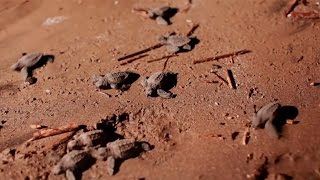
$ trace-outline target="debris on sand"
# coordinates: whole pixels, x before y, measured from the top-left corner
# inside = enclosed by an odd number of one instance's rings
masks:
[[[7,148],[3,150],[0,154],[0,159],[2,164],[7,164],[9,162],[13,161],[15,157],[16,151],[16,149],[12,148]]]
[[[205,62],[216,61],[220,59],[231,57],[233,57],[249,53],[253,52],[250,50],[245,49],[243,50],[242,50],[226,54],[220,55],[219,56],[211,57],[199,60],[196,60],[192,63],[195,64],[203,63]]]
[[[233,74],[231,70],[226,70],[227,79],[229,87],[232,89],[236,89],[236,85],[235,80],[233,76]]]
[[[64,21],[68,18],[64,16],[55,16],[53,17],[49,17],[41,24],[44,26],[50,26],[62,23]]]
[[[80,125],[74,124],[70,124],[56,128],[49,128],[41,130],[38,131],[34,133],[32,138],[29,140],[27,141],[33,141],[35,140],[44,138],[61,134],[73,131],[76,131],[80,129],[81,127]]]
[[[247,145],[249,141],[250,137],[250,128],[247,127],[244,132],[243,135],[242,139],[242,143],[243,145]]]

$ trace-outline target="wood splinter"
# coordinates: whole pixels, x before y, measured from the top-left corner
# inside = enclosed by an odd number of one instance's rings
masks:
[[[144,57],[148,56],[148,54],[144,54],[142,55],[141,55],[135,58],[131,59],[128,60],[128,61],[120,63],[120,65],[126,65],[140,59]]]
[[[301,0],[292,0],[288,3],[288,7],[286,11],[285,10],[285,15],[286,17],[290,17],[290,15],[293,11],[295,8],[295,7],[299,5]]]
[[[82,127],[79,125],[74,124],[70,124],[57,128],[51,128],[40,130],[34,133],[33,132],[33,137],[29,140],[27,141],[32,141],[44,138],[61,134],[73,131],[76,131],[80,129]]]
[[[246,129],[243,134],[242,143],[243,145],[247,145],[249,141],[250,137],[250,131],[249,127],[247,128]]]
[[[233,74],[231,70],[226,70],[227,79],[229,87],[232,89],[236,89],[236,85],[235,80],[233,76]]]
[[[236,56],[245,54],[253,52],[250,50],[248,50],[244,49],[246,50],[242,50],[235,52],[226,54],[217,56],[204,59],[200,60],[197,60],[193,62],[193,64],[197,64],[207,62],[218,60],[223,58],[234,57]]]
[[[155,45],[150,47],[143,50],[141,50],[137,52],[121,57],[116,60],[120,61],[136,56],[150,51],[161,47],[164,45],[158,43],[158,44]]]

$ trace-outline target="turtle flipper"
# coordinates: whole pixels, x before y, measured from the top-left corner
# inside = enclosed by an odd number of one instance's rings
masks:
[[[172,93],[168,91],[166,91],[162,89],[157,89],[157,94],[161,97],[167,99],[174,98],[175,95]]]
[[[182,49],[190,51],[192,48],[190,44],[185,44],[182,48]]]
[[[115,158],[113,156],[109,156],[107,159],[107,171],[110,176],[114,175],[115,163]]]
[[[161,16],[157,16],[159,17],[155,17],[157,18],[155,19],[157,23],[157,24],[162,25],[166,25],[170,24],[166,21],[168,20],[166,20]]]
[[[168,45],[166,46],[167,50],[168,52],[169,50],[169,52],[174,54],[175,53],[179,52],[180,48],[176,46]]]
[[[66,173],[66,179],[69,180],[76,180],[76,178],[74,174],[71,170],[67,170]]]
[[[277,128],[273,123],[273,119],[271,119],[267,121],[265,125],[265,129],[270,136],[274,138],[278,138],[276,139],[280,138],[280,133]]]

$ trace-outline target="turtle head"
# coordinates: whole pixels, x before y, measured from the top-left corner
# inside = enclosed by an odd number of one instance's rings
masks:
[[[10,68],[15,71],[20,71],[23,67],[19,62],[14,64],[10,67]]]
[[[59,164],[58,164],[54,166],[52,170],[52,173],[56,175],[61,174],[63,171],[63,169],[61,165]]]
[[[162,44],[167,44],[168,37],[163,35],[161,35],[158,39],[159,43]]]
[[[105,80],[104,76],[100,75],[95,75],[94,77],[93,75],[92,81],[94,85],[98,88],[107,87],[109,85],[107,81]]]
[[[145,89],[145,92],[148,97],[153,95],[153,89],[148,87]]]

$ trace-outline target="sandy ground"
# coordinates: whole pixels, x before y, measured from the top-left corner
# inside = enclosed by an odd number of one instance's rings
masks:
[[[131,11],[132,7],[153,7],[168,5],[182,9],[186,7],[186,0],[167,1],[163,0],[121,0],[117,1],[105,0],[53,0],[49,1],[33,0],[0,0],[0,108],[2,128],[0,130],[0,149],[16,147],[28,152],[28,157],[1,165],[0,170],[1,179],[60,179],[64,176],[54,176],[49,173],[52,165],[47,163],[49,156],[44,153],[50,144],[59,138],[56,137],[40,140],[28,148],[20,147],[22,143],[31,137],[34,130],[29,127],[30,124],[42,124],[52,127],[58,127],[72,122],[80,124],[91,125],[112,114],[128,113],[130,118],[121,127],[119,131],[125,137],[146,141],[155,146],[153,150],[145,153],[140,157],[127,160],[121,164],[119,172],[113,178],[106,174],[106,162],[98,162],[82,174],[82,179],[249,179],[260,170],[263,171],[261,179],[276,173],[282,173],[297,179],[320,179],[320,132],[318,128],[320,124],[320,104],[319,87],[310,86],[310,82],[319,82],[320,52],[320,25],[317,20],[286,18],[284,14],[288,2],[284,0],[258,0],[246,1],[224,0],[194,0],[188,12],[179,11],[172,19],[172,26],[162,26]],[[121,56],[154,45],[159,35],[172,31],[185,34],[194,23],[201,26],[193,33],[200,41],[191,52],[180,53],[178,57],[171,58],[166,69],[178,73],[177,85],[171,91],[178,95],[173,99],[147,98],[139,82],[142,78],[162,69],[164,60],[151,63],[146,61],[161,57],[167,52],[164,47],[148,52],[148,56],[123,66],[115,59]],[[279,140],[270,138],[264,130],[251,130],[249,144],[242,146],[242,136],[254,112],[253,105],[260,106],[275,100],[283,105],[296,107],[299,112],[295,120],[299,123],[284,126],[283,135]],[[92,75],[114,72],[119,70],[129,70],[139,73],[141,77],[132,86],[129,90],[121,94],[114,90],[105,90],[111,97],[97,92],[91,81]],[[55,55],[55,61],[35,71],[34,75],[38,80],[34,85],[25,86],[19,73],[11,71],[10,67],[24,52],[42,52]],[[222,54],[233,52],[247,48],[253,52],[232,59],[228,58],[194,65],[192,61]],[[222,66],[216,73],[226,79],[225,69],[232,69],[238,89],[231,89],[210,72],[213,64]],[[62,16],[67,17],[63,22],[50,26],[42,26],[47,17]],[[316,1],[309,1],[308,6],[319,11]],[[301,5],[294,10],[308,8]],[[207,83],[207,81],[218,81],[218,83]],[[233,138],[237,131],[239,135]]]

